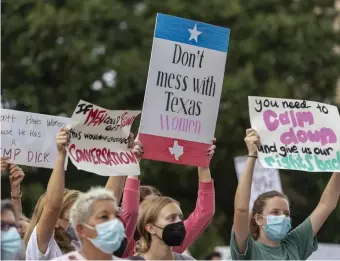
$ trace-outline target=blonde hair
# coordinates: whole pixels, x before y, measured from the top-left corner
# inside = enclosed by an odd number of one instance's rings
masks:
[[[162,196],[155,198],[145,199],[140,206],[137,223],[137,229],[140,235],[140,240],[136,244],[135,251],[136,255],[145,254],[149,249],[151,245],[152,238],[150,233],[145,228],[147,224],[154,224],[156,221],[160,212],[163,208],[169,204],[174,203],[179,204],[177,201],[169,197]]]
[[[46,193],[43,193],[39,199],[36,205],[27,231],[24,238],[24,243],[27,248],[28,242],[32,233],[34,229],[37,225],[41,217],[45,203]],[[56,228],[55,231],[54,237],[59,247],[63,253],[67,253],[74,250],[71,244],[72,238],[61,228]],[[75,190],[71,190],[65,189],[64,191],[63,200],[59,217],[63,217],[66,211],[69,210],[79,196],[79,191]]]

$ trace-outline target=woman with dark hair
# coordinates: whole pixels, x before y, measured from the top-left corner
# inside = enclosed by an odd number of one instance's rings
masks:
[[[251,220],[249,223],[249,204],[254,167],[257,156],[257,149],[260,143],[260,138],[254,129],[247,129],[245,141],[249,150],[248,158],[244,172],[240,179],[235,196],[235,201],[234,224],[232,232],[230,247],[232,258],[234,260],[306,260],[317,248],[317,244],[316,235],[328,217],[335,208],[339,199],[340,191],[340,173],[334,173],[331,178],[317,206],[310,216],[301,224],[291,231],[291,227],[290,208],[288,198],[280,192],[272,191],[264,193],[257,198],[254,204],[251,216]]]

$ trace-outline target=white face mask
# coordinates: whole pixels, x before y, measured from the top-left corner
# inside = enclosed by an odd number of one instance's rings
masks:
[[[16,227],[12,227],[8,229],[10,230],[5,231],[1,231],[1,259],[4,260],[11,260],[15,259],[15,258],[20,251],[22,246],[22,241],[19,233]]]
[[[113,254],[120,246],[125,237],[125,230],[123,225],[121,221],[117,218],[116,218],[109,221],[99,224],[97,224],[95,228],[87,224],[84,224],[84,226],[97,231],[97,235],[98,234],[96,238],[88,238],[96,248],[107,254]]]

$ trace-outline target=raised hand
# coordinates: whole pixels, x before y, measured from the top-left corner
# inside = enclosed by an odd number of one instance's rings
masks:
[[[69,131],[67,128],[62,128],[57,134],[56,136],[56,140],[57,148],[59,152],[66,152],[66,150],[65,149],[68,144],[70,140]]]
[[[214,154],[216,147],[215,142],[216,144],[216,138],[214,138],[213,141],[213,145],[209,148],[208,153],[209,157],[212,158]]]
[[[22,169],[16,165],[14,164],[10,164],[9,171],[9,178],[12,190],[15,188],[19,188],[21,183],[23,180],[25,176],[25,175]]]
[[[260,145],[260,140],[259,136],[255,130],[253,129],[247,129],[246,132],[246,136],[244,140],[247,146],[249,154],[249,156],[257,156],[257,152],[258,148]]]

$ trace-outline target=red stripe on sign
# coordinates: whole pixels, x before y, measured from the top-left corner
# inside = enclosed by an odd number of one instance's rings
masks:
[[[179,164],[195,166],[204,167],[209,167],[210,163],[210,158],[208,154],[208,150],[213,144],[208,144],[189,141],[178,139],[171,138],[139,133],[139,139],[143,145],[144,153],[142,158],[147,159],[172,163]]]

